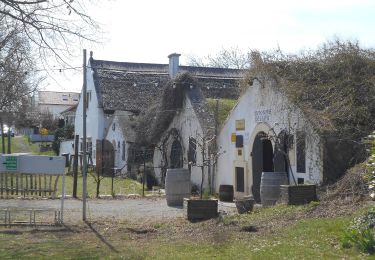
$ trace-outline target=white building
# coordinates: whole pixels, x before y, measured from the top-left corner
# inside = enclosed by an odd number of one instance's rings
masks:
[[[179,54],[170,54],[169,59],[169,64],[157,64],[118,62],[99,60],[94,60],[91,55],[88,63],[87,74],[87,134],[88,150],[92,155],[94,163],[108,169],[115,168],[127,169],[126,165],[131,165],[129,158],[133,159],[134,149],[140,149],[139,144],[145,140],[135,140],[137,133],[134,127],[130,125],[132,120],[147,114],[150,107],[161,100],[165,86],[173,81],[178,74],[188,73],[198,80],[202,86],[198,92],[211,97],[220,97],[223,92],[225,97],[233,98],[239,95],[239,85],[237,81],[240,77],[238,70],[192,67],[179,65]],[[82,133],[83,96],[82,95],[77,109],[75,121],[75,134],[81,137]],[[194,136],[201,131],[200,126],[191,127],[191,133],[183,124],[176,128],[182,129],[184,145],[188,139],[184,137]],[[189,107],[182,116],[187,118],[191,121],[196,121]],[[181,116],[174,120],[169,129],[174,128]],[[196,100],[194,95],[185,101],[188,107],[191,100]],[[179,166],[188,167],[186,160]],[[149,143],[149,145],[156,145],[156,143]],[[147,124],[142,128],[148,128]],[[163,131],[168,131],[168,127]]]
[[[33,95],[33,103],[37,110],[42,113],[47,113],[52,114],[54,118],[59,118],[61,113],[62,112],[72,107],[73,106],[78,104],[80,96],[80,93],[72,92],[66,92],[44,91],[38,91],[34,97]]]
[[[321,125],[327,123],[318,118],[311,117],[307,118],[306,114],[290,102],[284,94],[277,88],[276,83],[265,81],[261,84],[256,78],[247,89],[231,112],[219,134],[217,142],[219,147],[226,152],[219,156],[217,171],[216,191],[220,185],[234,185],[235,197],[239,198],[245,195],[253,195],[256,201],[260,201],[260,184],[262,172],[287,172],[290,185],[301,184],[319,184],[334,179],[345,172],[348,162],[350,148],[347,143],[338,143],[334,136],[324,135],[319,131]]]

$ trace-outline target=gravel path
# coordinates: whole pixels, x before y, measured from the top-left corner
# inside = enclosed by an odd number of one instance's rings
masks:
[[[165,198],[131,198],[129,199],[89,199],[87,203],[87,218],[92,221],[104,219],[110,219],[125,220],[133,222],[137,222],[166,220],[184,217],[184,209],[181,207],[168,207]],[[39,200],[29,199],[0,199],[0,208],[12,207],[21,208],[39,208],[37,209],[54,208],[59,209],[61,205],[61,200],[44,199]],[[75,199],[66,199],[64,202],[64,221],[68,223],[73,223],[82,219],[82,201]],[[230,213],[235,211],[233,203],[223,203],[219,202],[219,210]]]

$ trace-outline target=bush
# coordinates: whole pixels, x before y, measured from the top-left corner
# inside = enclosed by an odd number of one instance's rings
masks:
[[[375,233],[374,229],[375,225],[375,208],[373,208],[361,216],[354,219],[351,224],[347,231],[344,232],[342,237],[341,242],[343,248],[350,248],[354,246],[361,251],[367,253],[371,254],[375,253]]]

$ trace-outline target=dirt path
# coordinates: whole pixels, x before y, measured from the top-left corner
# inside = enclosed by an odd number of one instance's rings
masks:
[[[13,140],[16,142],[17,142],[19,150],[18,152],[21,153],[26,153],[30,152],[29,147],[29,146],[24,140],[23,136],[15,136]]]

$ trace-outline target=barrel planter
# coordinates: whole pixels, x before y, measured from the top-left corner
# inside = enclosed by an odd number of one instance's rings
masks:
[[[234,193],[233,185],[220,185],[219,188],[219,199],[220,201],[231,202],[233,201]]]
[[[309,203],[312,201],[317,201],[316,185],[307,185],[305,184],[303,185],[292,186],[288,185],[281,185],[280,187],[281,193],[279,202],[284,204],[293,205],[300,205]]]
[[[167,169],[165,185],[166,200],[168,206],[183,206],[183,202],[184,198],[190,198],[190,173],[188,169],[179,168],[177,169]]]
[[[280,197],[280,185],[287,185],[288,183],[288,178],[286,173],[284,172],[263,172],[261,178],[260,191],[260,195],[262,206],[271,206],[275,205],[277,201]]]
[[[184,199],[184,209],[186,209],[186,218],[190,221],[198,221],[205,220],[213,218],[216,218],[218,215],[218,200],[204,199]]]

